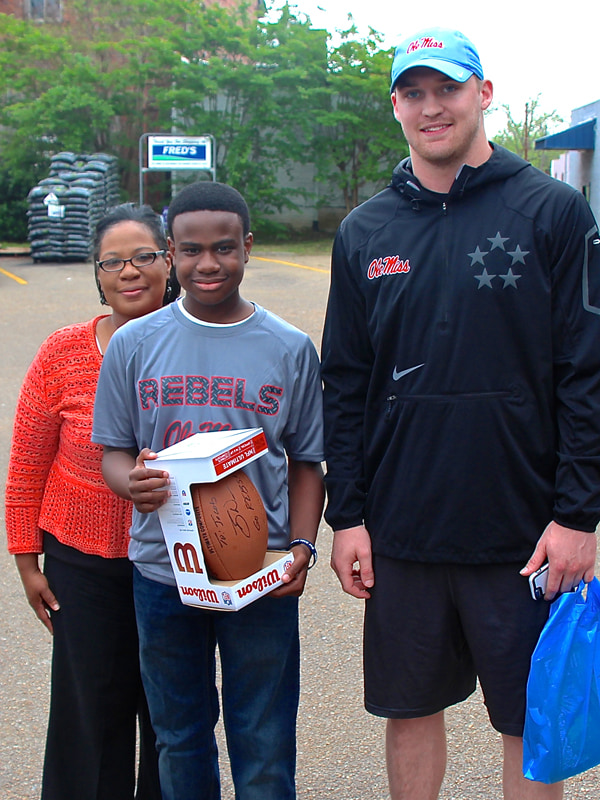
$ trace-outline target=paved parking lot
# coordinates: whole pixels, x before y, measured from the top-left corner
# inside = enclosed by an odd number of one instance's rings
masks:
[[[302,657],[302,695],[299,721],[298,800],[383,800],[387,797],[383,748],[383,722],[366,714],[362,707],[361,648],[362,604],[343,594],[328,566],[330,531],[322,524],[319,542],[320,560],[313,572],[301,603]],[[0,799],[5,800],[34,800],[38,798],[48,699],[48,679],[51,647],[50,636],[28,608],[14,565],[3,544],[0,548],[0,569],[3,591],[3,613],[0,622]],[[4,387],[0,397],[0,477],[4,486],[14,406],[22,376],[43,338],[58,327],[101,313],[90,264],[34,265],[28,257],[0,259],[0,375]],[[242,293],[307,331],[318,345],[328,286],[328,258],[272,254],[257,248],[247,270]],[[500,739],[490,728],[478,693],[468,702],[448,712],[449,766],[441,800],[495,800],[501,798]],[[600,794],[600,767],[568,783],[566,798],[598,798]],[[232,800],[234,794],[224,765],[223,800]],[[0,511],[0,526],[4,532],[4,507]]]

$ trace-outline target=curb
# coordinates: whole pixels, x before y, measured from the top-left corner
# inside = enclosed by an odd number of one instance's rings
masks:
[[[31,249],[16,248],[6,249],[0,249],[0,258],[5,257],[23,257],[31,255]]]

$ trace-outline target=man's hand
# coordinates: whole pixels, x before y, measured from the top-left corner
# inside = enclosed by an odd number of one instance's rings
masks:
[[[370,597],[369,589],[374,585],[374,576],[372,562],[371,540],[368,532],[362,524],[361,526],[335,531],[331,559],[331,566],[335,572],[345,592],[359,599],[366,599]]]
[[[144,513],[149,513],[156,510],[167,501],[169,494],[168,488],[169,484],[169,473],[163,470],[154,470],[146,467],[143,461],[157,458],[157,454],[148,448],[144,448],[137,456],[135,466],[129,473],[128,491],[132,501],[139,512]]]
[[[548,561],[549,565],[547,588],[545,598],[551,602],[559,592],[568,592],[582,581],[589,583],[594,575],[597,544],[597,534],[565,528],[552,520],[543,532],[531,557],[520,573],[527,577]]]

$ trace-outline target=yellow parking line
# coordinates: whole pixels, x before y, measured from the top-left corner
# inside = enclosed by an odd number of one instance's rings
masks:
[[[27,281],[7,271],[2,268],[0,268],[0,273],[1,273],[14,280],[18,283],[23,285],[27,285]]]
[[[290,266],[303,269],[329,274],[329,270],[313,267],[292,262],[260,257],[251,255],[251,259],[260,261],[273,263]]]

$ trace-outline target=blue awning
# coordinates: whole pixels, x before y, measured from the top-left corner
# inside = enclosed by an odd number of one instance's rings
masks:
[[[535,150],[591,150],[595,149],[595,141],[596,117],[569,128],[561,132],[545,136],[535,141]]]

